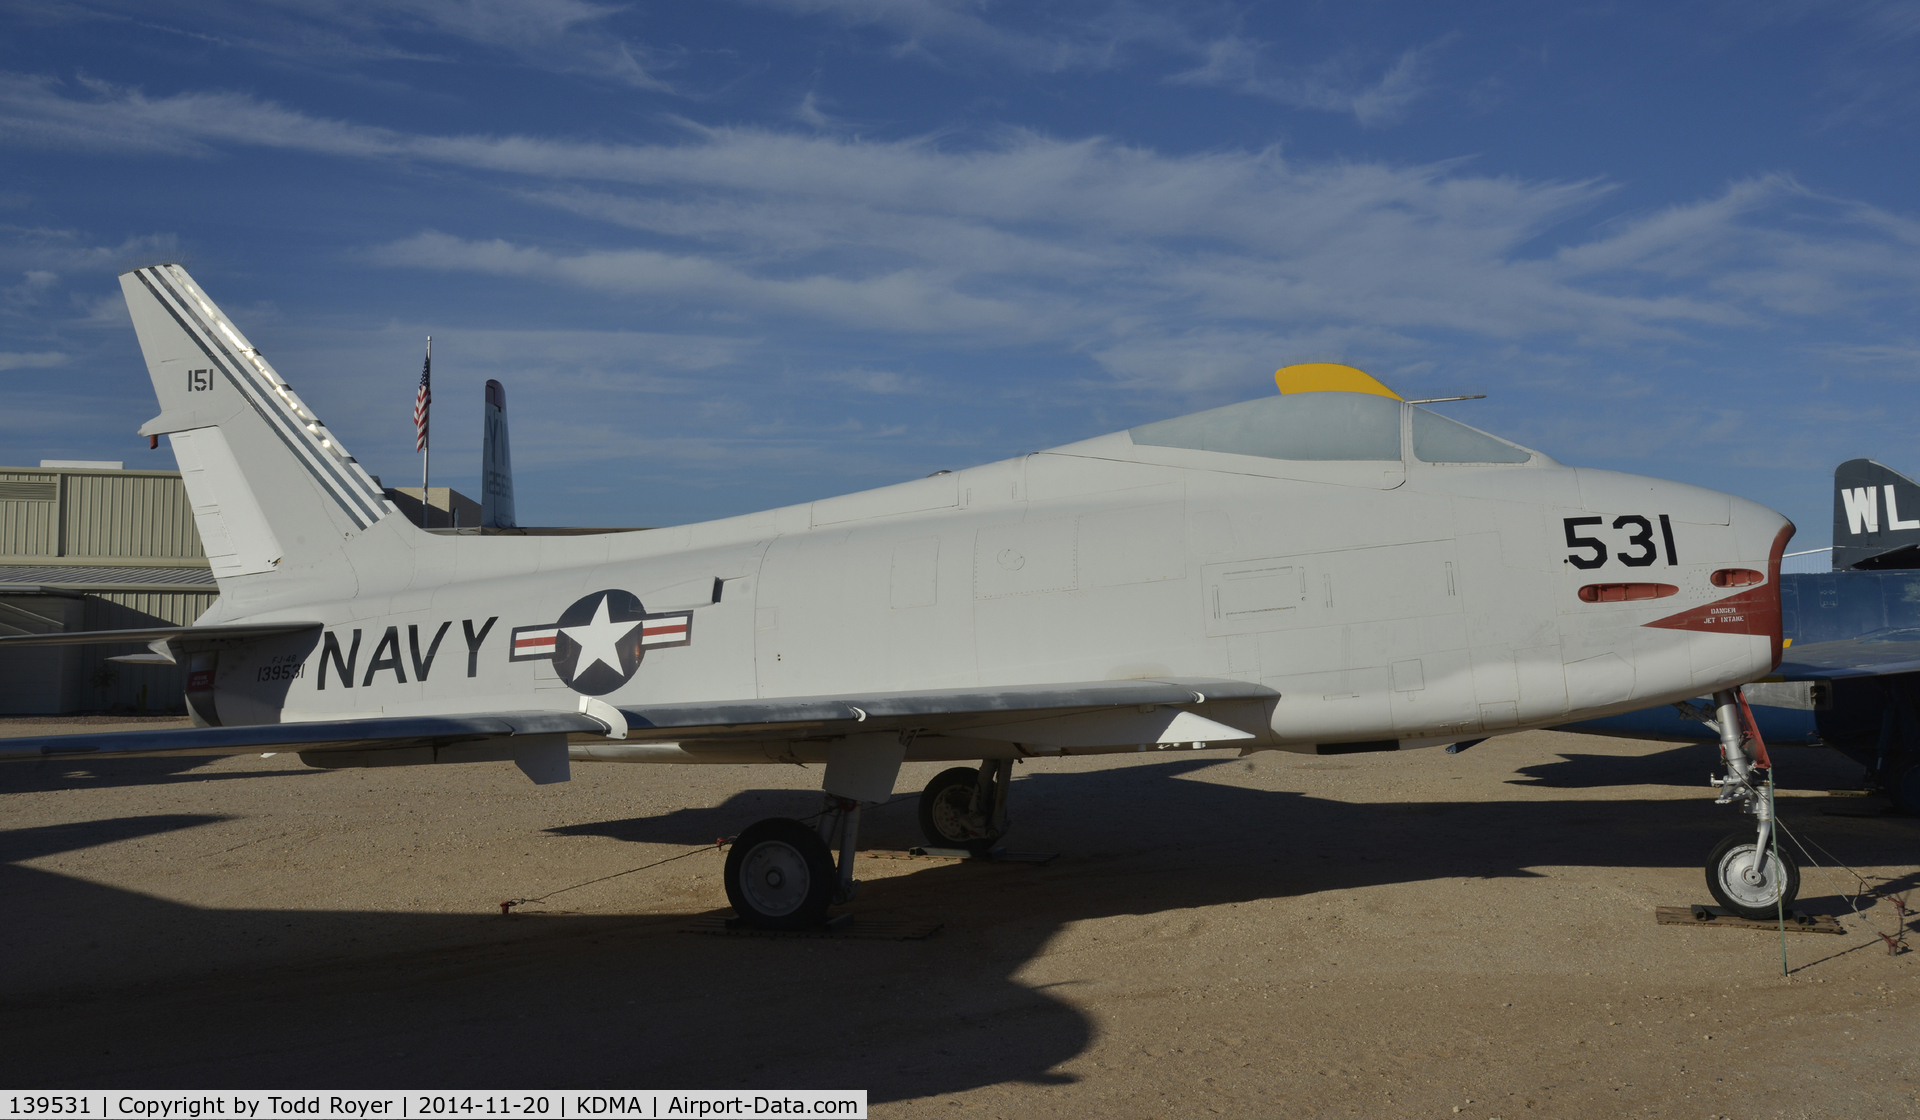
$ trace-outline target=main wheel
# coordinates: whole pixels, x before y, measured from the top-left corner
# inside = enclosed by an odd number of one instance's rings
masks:
[[[837,877],[831,854],[815,829],[792,819],[777,818],[759,821],[742,832],[731,846],[725,866],[725,890],[738,918],[755,927],[786,930],[814,927],[823,923]]]
[[[1716,846],[1707,862],[1706,876],[1710,892],[1721,905],[1746,918],[1760,920],[1773,919],[1782,908],[1790,908],[1797,896],[1799,877],[1797,865],[1785,849],[1762,853],[1756,858],[1756,837],[1751,831],[1729,835]]]
[[[990,851],[1000,836],[991,829],[991,805],[982,805],[978,811],[971,808],[981,778],[976,768],[956,767],[941,772],[924,789],[919,802],[919,819],[923,834],[930,846],[965,849],[976,855],[983,855]]]

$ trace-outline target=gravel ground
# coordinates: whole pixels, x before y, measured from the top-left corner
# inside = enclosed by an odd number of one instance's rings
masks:
[[[716,839],[762,817],[813,813],[819,775],[796,767],[576,766],[572,783],[535,788],[508,764],[309,771],[293,756],[0,765],[6,919],[0,929],[0,1040],[10,1087],[867,1088],[876,1117],[981,1116],[1895,1117],[1920,1113],[1920,971],[1875,933],[1898,928],[1889,899],[1854,899],[1849,874],[1806,868],[1801,907],[1843,917],[1846,936],[1788,935],[1767,932],[1655,925],[1653,907],[1709,901],[1699,865],[1717,838],[1748,823],[1711,802],[1709,749],[1536,732],[1491,741],[1455,757],[1436,751],[1338,757],[1180,752],[1034,762],[1016,768],[1013,848],[1060,853],[1047,866],[862,859],[856,914],[942,922],[924,941],[769,939],[688,934],[688,917],[724,906]],[[1858,781],[1857,769],[1827,752],[1779,749],[1782,818],[1890,894],[1920,884],[1920,820],[1832,814],[1870,804],[1823,793]],[[911,799],[867,815],[865,847],[898,850],[919,842]],[[941,767],[910,765],[898,788],[913,792]],[[674,857],[676,861],[556,894],[560,888]],[[47,733],[48,722],[11,719],[0,734]],[[548,896],[502,917],[501,900]]]

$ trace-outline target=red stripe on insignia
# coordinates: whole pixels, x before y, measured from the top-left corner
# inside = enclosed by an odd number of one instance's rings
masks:
[[[553,647],[557,640],[555,634],[545,636],[537,636],[517,639],[514,644],[516,649],[543,646]]]
[[[678,621],[656,624],[645,625],[644,633],[648,635],[673,632],[684,632],[687,628],[687,623],[684,619]]]

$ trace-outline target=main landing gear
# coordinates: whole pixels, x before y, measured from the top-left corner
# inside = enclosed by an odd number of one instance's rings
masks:
[[[1789,852],[1779,846],[1774,811],[1770,764],[1766,749],[1738,688],[1714,693],[1715,713],[1709,724],[1719,733],[1727,777],[1712,779],[1721,790],[1717,803],[1734,805],[1756,818],[1756,832],[1730,834],[1715,847],[1706,864],[1707,886],[1718,903],[1745,918],[1762,920],[1774,917],[1793,903],[1799,888],[1799,871]]]
[[[958,767],[941,772],[924,788],[919,801],[919,823],[930,848],[963,849],[978,857],[989,854],[1009,827],[1006,809],[1012,764],[1012,759],[984,760],[977,769]]]
[[[742,832],[734,841],[728,853],[724,874],[726,894],[741,922],[760,928],[790,930],[822,925],[837,879],[831,854],[817,830],[797,820],[778,818],[759,821]]]
[[[862,802],[829,794],[817,826],[787,818],[763,819],[742,832],[731,845],[724,871],[725,890],[740,922],[762,929],[793,930],[820,927],[826,923],[828,906],[851,901],[858,884],[851,878]],[[836,869],[833,851],[836,847],[840,856]]]
[[[870,802],[829,792],[817,825],[786,818],[765,819],[744,830],[731,844],[724,870],[725,891],[740,923],[758,928],[776,930],[817,929],[828,924],[827,908],[852,900],[858,885],[852,878],[861,808],[884,798],[900,762],[895,756],[890,768],[878,767],[859,791]],[[964,849],[976,855],[987,855],[1007,829],[1007,795],[1013,760],[985,760],[977,769],[962,767],[942,771],[920,795],[920,824],[930,847]],[[834,789],[837,778],[829,763],[829,786]]]

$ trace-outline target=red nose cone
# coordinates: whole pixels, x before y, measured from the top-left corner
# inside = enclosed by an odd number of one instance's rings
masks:
[[[1783,625],[1779,591],[1780,566],[1785,548],[1795,531],[1790,522],[1778,532],[1770,550],[1766,580],[1726,598],[1646,624],[1653,627],[1716,633],[1765,635],[1771,638],[1772,658],[1771,667],[1778,668],[1783,652]]]

